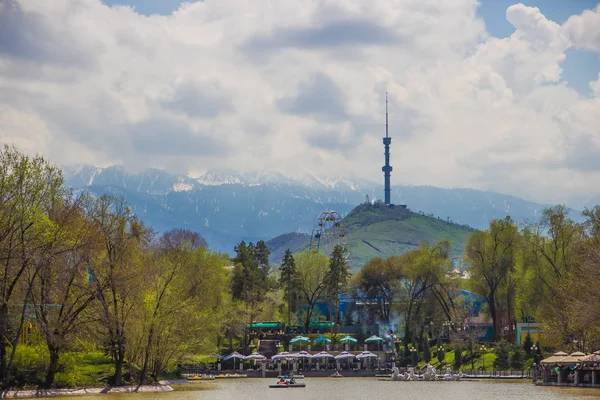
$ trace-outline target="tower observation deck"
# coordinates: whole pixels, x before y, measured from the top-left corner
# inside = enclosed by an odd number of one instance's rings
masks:
[[[390,160],[390,147],[392,138],[389,135],[388,126],[389,128],[388,119],[388,102],[387,91],[386,94],[386,133],[383,139],[385,160],[385,165],[381,168],[384,173],[384,197],[386,206],[391,204],[391,183],[390,185],[391,172],[393,169],[389,162]]]

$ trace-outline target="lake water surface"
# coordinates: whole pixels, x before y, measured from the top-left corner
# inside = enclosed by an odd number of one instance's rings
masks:
[[[449,382],[402,382],[380,381],[376,378],[306,378],[306,388],[272,389],[268,388],[268,384],[275,383],[276,379],[245,379],[210,381],[193,384],[173,386],[177,391],[161,393],[123,394],[88,396],[84,398],[92,400],[193,400],[197,399],[208,400],[245,400],[304,400],[308,399],[341,400],[357,399],[372,400],[392,400],[399,399],[422,400],[428,399],[443,400],[465,400],[470,399],[505,400],[542,399],[546,400],[561,399],[600,399],[600,389],[581,389],[537,387],[527,380],[519,381],[471,381]],[[79,397],[64,397],[63,399],[76,399]]]

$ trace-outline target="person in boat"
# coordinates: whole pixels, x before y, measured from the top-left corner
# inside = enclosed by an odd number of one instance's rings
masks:
[[[277,384],[281,385],[282,384],[287,384],[287,383],[283,377],[282,377]]]
[[[291,385],[295,384],[295,382],[293,378],[292,377],[289,381],[289,384],[293,384]]]

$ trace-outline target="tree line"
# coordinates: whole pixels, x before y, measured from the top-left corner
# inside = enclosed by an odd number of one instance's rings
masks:
[[[460,294],[464,288],[486,299],[480,311],[492,317],[494,340],[505,339],[516,322],[541,322],[549,345],[569,349],[589,350],[599,347],[599,317],[600,207],[585,211],[583,223],[571,220],[567,207],[557,206],[544,210],[539,221],[519,226],[509,218],[492,221],[486,230],[473,232],[465,247],[466,274],[455,274],[448,241],[426,244],[404,254],[372,259],[352,276],[347,269],[345,248],[337,245],[329,257],[312,249],[293,255],[289,249],[278,266],[269,265],[269,250],[264,242],[237,244],[233,257],[210,251],[201,235],[179,228],[159,235],[135,216],[123,198],[114,195],[96,196],[66,189],[61,171],[42,157],[29,157],[6,145],[0,153],[0,384],[6,389],[15,383],[15,359],[25,331],[35,326],[46,349],[47,359],[40,385],[53,386],[65,353],[86,348],[98,349],[110,356],[114,367],[108,382],[115,385],[149,382],[178,362],[195,361],[195,355],[239,349],[247,350],[253,344],[249,329],[254,321],[278,320],[307,328],[319,316],[318,303],[329,304],[324,318],[341,324],[340,300],[344,296],[361,301],[365,308],[365,322],[392,325],[401,320],[399,335],[407,356],[410,348],[426,349],[443,335],[472,349],[481,331],[466,329],[473,314],[473,299]]]
[[[411,346],[424,347],[422,336],[434,337],[442,335],[473,350],[473,345],[484,332],[473,327],[470,321],[475,317],[474,300],[468,293],[461,295],[461,290],[470,291],[484,300],[479,313],[491,319],[493,327],[491,341],[512,341],[516,324],[522,322],[539,322],[542,326],[545,347],[592,352],[600,347],[600,314],[598,285],[600,281],[600,206],[583,211],[583,221],[577,222],[569,217],[570,210],[566,206],[558,205],[543,210],[540,221],[518,225],[510,217],[491,221],[487,229],[474,232],[467,241],[464,252],[463,273],[458,273],[448,255],[449,243],[443,241],[433,245],[423,244],[417,249],[398,256],[371,259],[353,278],[351,288],[356,298],[362,299],[372,320],[391,324],[393,317],[402,320],[402,340],[406,349]]]
[[[156,379],[159,373],[186,354],[212,351],[221,329],[220,316],[225,314],[229,299],[223,287],[228,281],[226,266],[228,259],[207,249],[205,241],[198,234],[185,230],[177,229],[158,235],[136,218],[122,198],[109,195],[97,197],[89,194],[76,195],[65,187],[61,171],[41,157],[29,157],[6,145],[0,152],[0,380],[3,389],[14,385],[14,363],[24,331],[35,327],[46,347],[48,357],[44,378],[38,384],[51,387],[60,368],[61,356],[67,351],[73,351],[83,344],[103,351],[113,359],[114,373],[108,380],[115,385],[123,385],[127,376],[129,381],[141,383]]]

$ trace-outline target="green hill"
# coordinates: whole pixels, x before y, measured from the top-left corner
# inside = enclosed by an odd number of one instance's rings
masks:
[[[354,209],[343,219],[342,223],[346,234],[344,239],[349,253],[350,265],[354,271],[359,269],[369,260],[374,257],[386,258],[390,256],[402,254],[416,248],[422,243],[428,243],[432,244],[440,240],[447,239],[451,241],[451,255],[456,257],[461,255],[466,241],[473,230],[468,227],[456,224],[439,219],[415,213],[406,208],[399,206],[388,207],[381,203],[360,205]],[[267,244],[272,254],[272,262],[279,263],[286,249],[289,248],[294,252],[302,251],[310,246],[310,235],[290,234],[285,234],[269,240]]]

